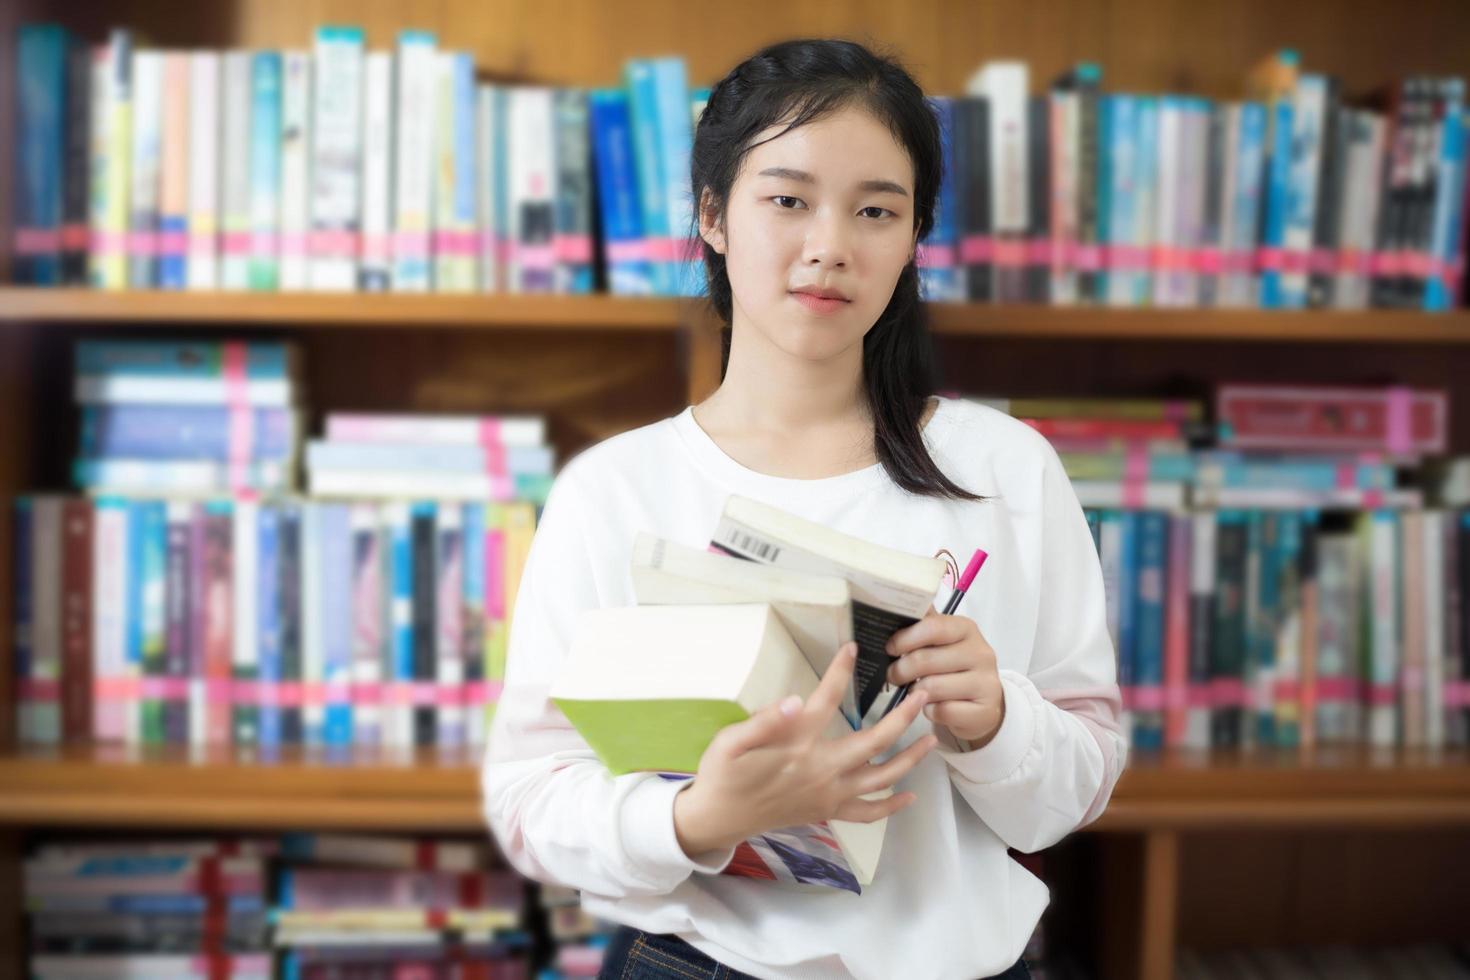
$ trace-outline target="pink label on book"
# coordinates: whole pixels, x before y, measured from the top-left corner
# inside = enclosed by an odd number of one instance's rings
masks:
[[[1038,238],[1028,241],[1026,249],[1026,263],[1032,266],[1050,267],[1054,261],[1054,255],[1060,255],[1060,249],[1054,250],[1052,240],[1045,238]]]
[[[100,702],[120,702],[137,699],[140,691],[140,681],[138,677],[123,675],[112,675],[95,679],[93,685],[94,699]]]
[[[221,234],[221,250],[224,255],[233,257],[246,256],[250,253],[251,237],[250,232],[242,231],[228,231]]]
[[[1380,277],[1396,277],[1403,274],[1404,262],[1403,254],[1395,249],[1390,251],[1378,251],[1373,254],[1372,265],[1373,275]]]
[[[25,227],[15,229],[13,244],[15,255],[24,256],[53,253],[61,249],[61,234],[59,229],[51,228]]]
[[[1188,706],[1192,708],[1208,708],[1213,706],[1213,691],[1209,682],[1191,683],[1187,689]]]
[[[593,244],[591,236],[583,234],[560,234],[553,237],[553,248],[558,261],[577,264],[591,264],[593,256]]]
[[[627,240],[608,242],[606,246],[608,261],[614,263],[636,263],[648,261],[649,257],[646,242],[642,239],[631,239]]]
[[[157,235],[154,231],[142,230],[134,230],[127,233],[127,250],[130,255],[142,257],[155,256],[158,252],[158,244]]]
[[[252,256],[263,258],[272,258],[276,256],[278,248],[277,235],[272,231],[253,231],[250,235],[250,251]]]
[[[1285,251],[1279,247],[1262,245],[1257,248],[1255,253],[1256,267],[1259,271],[1266,271],[1279,272],[1283,270],[1285,265]]]
[[[140,683],[140,693],[143,698],[155,700],[183,701],[188,699],[188,684],[186,678],[168,677],[142,677]]]
[[[70,223],[62,226],[61,233],[61,247],[68,251],[84,251],[88,247],[89,239],[89,227],[83,223]]]
[[[1158,711],[1164,708],[1164,688],[1159,685],[1136,685],[1133,690],[1133,706],[1135,710],[1144,711]]]
[[[1193,264],[1196,271],[1203,275],[1219,275],[1225,270],[1225,256],[1222,250],[1212,247],[1206,247],[1195,250],[1193,254],[1194,260]]]
[[[300,687],[303,707],[318,707],[325,705],[325,687],[323,683],[318,681],[302,681]]]
[[[1193,269],[1188,250],[1172,246],[1155,246],[1151,251],[1152,266],[1157,270],[1172,272],[1184,272]]]
[[[291,708],[297,708],[302,706],[304,702],[304,696],[303,685],[296,681],[282,681],[277,686],[281,706]]]
[[[1124,271],[1137,271],[1147,269],[1148,265],[1148,255],[1146,250],[1138,246],[1130,244],[1111,244],[1107,246],[1107,264],[1109,269]]]
[[[261,689],[266,686],[255,680],[239,679],[231,682],[231,691],[230,696],[233,703],[237,705],[257,705],[262,703],[263,694]]]
[[[167,256],[180,256],[186,253],[188,246],[188,236],[186,232],[175,230],[160,232],[158,238],[160,252]]]
[[[125,233],[112,230],[103,230],[93,229],[90,233],[90,244],[89,248],[92,253],[102,256],[114,256],[127,253],[127,238]]]
[[[1165,708],[1171,711],[1183,710],[1189,706],[1188,688],[1181,682],[1174,682],[1165,686],[1164,690]]]
[[[968,235],[960,239],[960,259],[962,263],[968,265],[992,262],[994,252],[994,241],[990,236],[976,235]]]
[[[1322,275],[1331,275],[1337,272],[1335,256],[1331,250],[1324,248],[1314,248],[1309,253],[1309,269],[1313,274]]]
[[[1386,446],[1389,453],[1396,455],[1407,455],[1413,452],[1414,442],[1412,428],[1413,392],[1411,388],[1401,385],[1396,385],[1388,388],[1386,392],[1387,425],[1386,438]]]
[[[384,699],[384,685],[377,682],[354,682],[351,686],[351,701],[357,705],[380,705]]]
[[[483,681],[467,683],[464,687],[466,703],[473,705],[484,705],[498,702],[502,691],[503,686],[501,682],[490,682]]]
[[[996,266],[1003,268],[1019,268],[1025,266],[1026,256],[1026,241],[1014,238],[996,237],[993,241],[993,261]]]
[[[314,230],[308,233],[308,242],[309,250],[312,255],[327,257],[354,257],[359,253],[360,243],[359,235],[356,231],[341,229],[329,229],[327,230]]]
[[[1230,250],[1223,253],[1224,273],[1234,275],[1244,275],[1252,273],[1255,269],[1255,255],[1253,250],[1247,249],[1243,250]]]
[[[288,231],[281,233],[279,240],[280,254],[285,257],[304,257],[307,253],[307,239],[304,231]]]
[[[410,231],[400,230],[393,233],[391,238],[394,257],[401,259],[426,259],[430,253],[430,234],[426,231]]]
[[[55,679],[23,677],[17,679],[17,685],[20,698],[26,701],[55,701],[60,699],[60,681]]]
[[[1080,271],[1093,272],[1100,272],[1104,267],[1104,253],[1102,247],[1096,243],[1078,244],[1074,257],[1074,264]]]
[[[920,268],[952,268],[955,263],[955,254],[952,246],[937,244],[930,244],[920,243],[916,251],[916,265]]]
[[[1431,264],[1428,254],[1418,250],[1412,250],[1405,253],[1403,257],[1403,272],[1412,278],[1426,278],[1430,275]]]
[[[1285,273],[1292,274],[1306,274],[1309,269],[1309,254],[1305,251],[1297,249],[1283,250],[1283,259],[1282,268]]]
[[[1213,706],[1218,707],[1239,707],[1247,704],[1247,692],[1243,681],[1237,678],[1213,678],[1210,682]]]
[[[461,706],[464,702],[464,696],[461,684],[438,684],[434,696],[436,705],[442,707],[450,707]]]
[[[1318,703],[1355,703],[1360,700],[1360,684],[1355,678],[1340,676],[1319,676],[1316,683]]]
[[[205,692],[206,702],[212,706],[225,706],[233,703],[233,682],[227,678],[205,678]]]
[[[385,693],[388,704],[401,707],[412,705],[414,701],[414,690],[412,682],[395,681],[385,684]]]
[[[435,706],[438,690],[438,685],[430,681],[415,681],[410,683],[413,705],[421,707]]]
[[[1464,680],[1446,681],[1444,685],[1444,706],[1448,708],[1465,708],[1470,707],[1470,681]]]
[[[1299,681],[1291,678],[1276,679],[1273,688],[1273,696],[1276,702],[1299,702],[1301,697],[1301,690]]]
[[[383,264],[387,262],[390,256],[390,234],[386,232],[363,233],[361,240],[362,241],[362,260]]]
[[[542,245],[522,245],[518,252],[518,260],[521,267],[540,270],[551,269],[555,264],[555,256],[550,244]]]
[[[1393,682],[1371,682],[1367,685],[1366,698],[1368,704],[1376,707],[1391,706],[1397,703],[1398,695],[1398,685]]]
[[[219,235],[213,232],[192,231],[187,233],[188,243],[188,250],[191,255],[214,254],[219,248]]]
[[[434,232],[433,239],[433,248],[436,255],[459,257],[476,256],[478,246],[478,236],[476,232],[441,229]]]
[[[1372,259],[1371,254],[1357,249],[1346,248],[1339,250],[1336,259],[1336,265],[1338,274],[1349,274],[1361,276],[1369,276],[1372,271]]]
[[[337,681],[329,681],[319,685],[321,703],[326,704],[339,705],[351,703],[352,695],[352,686],[349,682]]]

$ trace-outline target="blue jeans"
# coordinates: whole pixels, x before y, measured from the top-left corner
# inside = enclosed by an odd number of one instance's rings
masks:
[[[676,936],[667,934],[651,934],[625,926],[620,926],[614,931],[597,980],[750,980],[750,976],[719,963]],[[996,977],[1000,980],[1030,980],[1031,974],[1023,958]]]

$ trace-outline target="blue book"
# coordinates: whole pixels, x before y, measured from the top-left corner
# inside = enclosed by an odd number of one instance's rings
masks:
[[[65,28],[55,24],[24,24],[18,28],[16,58],[16,107],[14,279],[19,284],[58,285],[61,281],[61,236],[66,165],[67,63],[71,40]]]
[[[156,340],[79,340],[76,345],[76,375],[146,379],[222,380],[224,376],[225,343],[216,341],[195,342]],[[248,380],[281,380],[288,377],[289,356],[287,345],[277,342],[249,342],[244,344],[244,372]]]
[[[408,507],[390,508],[389,539],[389,607],[390,611],[388,678],[398,690],[405,690],[414,682],[414,666],[413,623],[411,613],[413,602],[413,573],[411,520]],[[402,749],[413,745],[412,709],[402,701],[390,700],[394,707],[387,720],[388,744]]]
[[[1133,244],[1138,248],[1137,265],[1132,272],[1129,306],[1151,306],[1153,297],[1151,263],[1147,257],[1153,243],[1156,223],[1155,212],[1157,205],[1159,118],[1160,99],[1151,95],[1137,98],[1137,142],[1135,162],[1136,177],[1132,199]],[[1181,107],[1181,116],[1186,110],[1187,100],[1175,99]]]
[[[597,186],[597,194],[608,289],[613,296],[651,295],[655,288],[642,223],[628,94],[621,88],[594,89],[588,96]]]
[[[671,287],[673,295],[688,297],[703,296],[706,292],[701,262],[697,257],[698,228],[695,224],[689,176],[693,134],[691,103],[684,58],[675,56],[655,59],[653,63],[657,119],[656,128],[665,192],[668,199],[668,223],[672,249],[670,256]]]
[[[1107,209],[1105,246],[1107,273],[1107,306],[1126,306],[1132,303],[1134,277],[1133,266],[1136,232],[1134,203],[1137,175],[1138,100],[1133,96],[1117,94],[1105,97],[1106,140],[1100,153],[1108,158]]]
[[[1433,270],[1426,280],[1423,307],[1427,311],[1446,311],[1454,306],[1456,286],[1453,265],[1461,235],[1463,215],[1465,179],[1466,139],[1463,111],[1464,85],[1462,79],[1447,79],[1441,84],[1444,95],[1444,113],[1440,128],[1440,149],[1430,252]]]
[[[478,685],[485,681],[485,655],[486,541],[486,506],[482,503],[465,504],[462,511],[463,543],[463,607],[464,677],[467,684]],[[472,747],[484,743],[487,717],[483,699],[475,696],[466,698],[467,740]]]
[[[1140,511],[1125,510],[1118,513],[1121,526],[1120,582],[1118,641],[1119,675],[1126,678],[1130,707],[1140,680],[1137,644],[1138,600],[1138,548]],[[1135,731],[1128,735],[1136,738],[1136,718],[1135,714]]]
[[[352,568],[350,510],[347,504],[329,503],[318,508],[320,542],[321,604],[319,611],[321,617],[323,652],[323,677],[325,700],[322,741],[328,748],[351,747],[353,707],[351,700],[353,607],[351,574]]]
[[[1264,143],[1268,155],[1263,202],[1263,215],[1260,225],[1260,242],[1265,260],[1260,263],[1260,307],[1267,309],[1283,308],[1285,304],[1283,254],[1288,209],[1292,150],[1293,108],[1289,99],[1282,98],[1267,107],[1268,127]]]
[[[282,108],[283,69],[280,51],[257,51],[251,57],[250,151],[249,169],[251,241],[248,280],[250,290],[273,291],[279,287],[279,254],[278,235],[281,206]]]
[[[1165,585],[1167,579],[1168,515],[1158,510],[1137,513],[1137,540],[1135,656],[1134,682],[1137,690],[1156,692],[1161,704],[1164,673]],[[1133,734],[1135,746],[1147,750],[1157,750],[1163,748],[1164,718],[1161,708],[1136,709]]]
[[[229,460],[231,445],[231,410],[223,405],[193,405],[95,404],[80,407],[79,455],[85,458],[170,460],[187,459]],[[285,409],[258,408],[250,410],[248,458],[254,461],[283,460],[291,454],[294,441],[295,416]]]
[[[282,711],[279,700],[282,679],[281,590],[280,509],[273,504],[263,502],[257,510],[256,533],[257,537],[256,602],[257,681],[264,696],[260,700],[258,720],[258,741],[261,749],[273,752],[283,745]]]
[[[1252,652],[1251,665],[1255,738],[1258,745],[1267,746],[1275,743],[1274,683],[1276,664],[1276,629],[1280,610],[1281,530],[1282,512],[1252,511],[1248,528],[1249,555],[1257,562],[1257,593],[1254,619],[1248,624]]]
[[[646,59],[632,59],[624,66],[625,83],[628,93],[641,219],[653,279],[655,296],[674,296],[669,200],[666,191],[666,162],[661,158],[658,128],[657,79],[653,63]]]
[[[593,233],[593,210],[588,122],[588,102],[586,90],[578,88],[560,88],[553,97],[556,185],[554,197],[554,236],[556,259],[552,289],[559,294],[590,294],[594,288]]]
[[[959,228],[959,190],[956,185],[958,171],[954,135],[954,99],[949,97],[935,96],[927,99],[938,120],[941,138],[942,172],[941,184],[935,205],[934,222],[929,234],[919,246],[918,255],[921,298],[931,302],[961,301],[965,298],[961,272],[956,263]]]

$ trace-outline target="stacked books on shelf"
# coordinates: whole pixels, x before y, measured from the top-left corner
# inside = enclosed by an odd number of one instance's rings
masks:
[[[1224,385],[1216,392],[1215,421],[1203,423],[1203,405],[1191,401],[979,399],[1024,419],[1051,439],[1083,503],[1101,561],[1128,729],[1136,748],[1365,744],[1378,747],[1470,745],[1470,627],[1463,595],[1470,578],[1470,509],[1430,488],[1397,485],[1430,455],[1445,452],[1449,396],[1440,391]]]
[[[553,682],[550,696],[613,774],[653,771],[668,779],[689,779],[716,732],[791,694],[811,695],[838,650],[850,640],[859,642],[859,657],[850,691],[830,720],[825,737],[838,738],[878,716],[888,658],[882,646],[893,632],[920,619],[935,599],[947,567],[941,559],[923,557],[857,539],[748,498],[732,494],[705,550],[639,532],[631,562],[637,606],[586,610],[579,618],[566,664]],[[873,880],[887,821],[864,824],[833,820],[756,835],[739,845],[725,873],[788,884],[838,888],[858,893]],[[692,660],[687,640],[693,634],[708,638]]]
[[[151,978],[233,978],[237,980],[271,980],[273,973],[267,916],[268,858],[275,852],[273,841],[46,843],[24,862],[23,890],[29,937],[28,976],[43,980],[71,980],[78,977]]]
[[[970,78],[963,95],[932,97],[942,127],[946,171],[933,231],[920,250],[921,281],[929,300],[1130,307],[1391,308],[1442,310],[1465,304],[1466,191],[1464,82],[1461,78],[1412,76],[1355,107],[1332,77],[1303,70],[1297,52],[1282,49],[1247,72],[1241,100],[1212,100],[1186,94],[1105,93],[1100,65],[1083,63],[1054,80],[1046,93],[1033,95],[1027,63],[1004,60],[985,64]]]
[[[485,849],[476,843],[430,842],[336,835],[290,835],[283,841],[275,901],[270,911],[273,947],[282,957],[282,977],[319,980],[342,976],[452,978],[466,980],[528,980],[529,956],[532,939],[523,920],[526,882],[512,871],[488,870]]]
[[[80,342],[74,390],[82,404],[76,473],[87,495],[40,493],[17,497],[13,560],[19,737],[29,743],[97,741],[150,745],[231,745],[271,751],[285,746],[473,749],[483,744],[503,676],[507,634],[520,574],[551,479],[552,454],[541,417],[332,414],[325,441],[313,442],[308,463],[318,500],[292,494],[298,441],[294,349],[278,343]]]
[[[276,494],[292,491],[299,440],[302,392],[298,349],[286,343],[229,341],[223,342],[81,340],[75,346],[74,396],[79,406],[79,445],[72,472],[76,486],[89,493],[184,497],[245,492]]]
[[[689,88],[682,58],[629,59],[619,84],[592,89],[478,80],[471,53],[441,48],[434,33],[404,29],[391,49],[367,50],[361,28],[323,25],[300,50],[217,50],[156,49],[122,27],[96,45],[53,23],[20,27],[17,60],[17,282],[41,285],[87,284],[102,289],[479,292],[698,296],[705,288],[693,244],[687,175],[693,127],[709,90]]]

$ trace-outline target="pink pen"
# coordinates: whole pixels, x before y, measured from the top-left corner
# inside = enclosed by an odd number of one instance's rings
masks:
[[[988,552],[977,548],[958,582],[943,611],[943,615],[951,615],[958,606],[976,575],[988,557]],[[913,687],[914,681],[910,681],[899,688],[894,694],[880,717],[884,717],[901,703]]]

